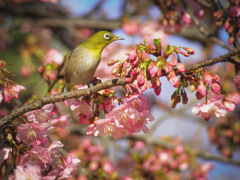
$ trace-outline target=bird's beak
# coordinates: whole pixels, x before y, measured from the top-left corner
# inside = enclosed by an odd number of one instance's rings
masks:
[[[126,40],[124,38],[120,37],[114,37],[114,40]]]

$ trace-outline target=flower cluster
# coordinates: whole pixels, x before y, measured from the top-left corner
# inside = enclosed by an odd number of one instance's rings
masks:
[[[1,78],[0,85],[0,104],[2,101],[4,97],[5,102],[10,103],[11,100],[14,99],[18,99],[20,90],[24,90],[25,88],[24,86],[18,85],[13,82],[10,78],[10,77],[14,76],[14,74],[10,72],[6,69],[3,67],[7,64],[4,61],[0,60],[0,80]]]
[[[105,119],[99,119],[94,121],[94,123],[90,124],[87,130],[87,134],[90,135],[92,134],[96,136],[103,135],[112,135],[114,139],[117,139],[123,137],[128,134],[134,134],[139,132],[142,131],[147,134],[148,130],[148,129],[146,125],[147,124],[151,123],[154,119],[149,110],[150,105],[148,101],[147,97],[141,94],[137,94],[124,99],[123,104],[122,104],[115,108],[109,113],[107,114]]]
[[[207,121],[209,120],[211,116],[219,117],[223,117],[226,116],[227,112],[227,111],[231,111],[235,110],[236,106],[234,103],[224,98],[224,95],[218,95],[210,99],[208,99],[206,103],[202,102],[201,102],[197,104],[192,108],[192,112],[193,112],[195,116],[200,116],[206,120]]]
[[[52,118],[55,113],[53,110],[55,105],[51,104],[47,104],[40,109],[29,112],[24,115],[28,118],[28,123],[19,125],[16,136],[16,143],[12,138],[8,140],[15,146],[9,148],[14,150],[14,154],[18,153],[17,154],[16,163],[17,164],[15,172],[8,179],[17,179],[25,177],[27,178],[48,179],[62,179],[71,177],[75,173],[77,166],[80,161],[79,159],[72,155],[69,155],[65,158],[60,156],[59,151],[64,145],[58,140],[54,140],[50,143],[48,139],[48,130],[52,128],[49,124],[49,120]],[[65,123],[69,125],[70,123],[66,123],[66,119],[71,120],[65,117],[60,116],[60,117],[54,119],[54,123],[57,127],[57,122]],[[15,151],[21,147],[21,153]],[[2,161],[6,160],[7,156],[4,156]]]
[[[201,164],[197,163],[192,161],[195,157],[182,145],[178,138],[174,139],[167,137],[165,138],[172,143],[174,143],[175,148],[172,149],[164,148],[160,146],[154,146],[151,150],[145,151],[143,142],[135,141],[131,142],[131,153],[127,154],[125,158],[122,159],[119,163],[122,167],[126,172],[126,174],[125,178],[132,179],[145,179],[150,177],[152,179],[207,179],[207,175],[213,167],[213,165],[209,163]],[[137,166],[139,168],[133,168]],[[185,172],[184,174],[181,172]]]
[[[78,179],[92,179],[101,177],[105,179],[117,179],[118,175],[117,169],[113,163],[107,156],[106,151],[102,145],[97,143],[92,139],[88,137],[84,136],[81,137],[81,142],[79,142],[78,147],[76,150],[72,151],[72,154],[74,154],[80,158],[82,162],[81,164],[81,168],[84,168],[84,172],[79,175],[80,176],[75,178]]]
[[[228,42],[229,44],[233,44],[240,36],[240,29],[239,31],[240,25],[240,5],[239,1],[231,0],[229,2],[229,6],[226,8],[221,9],[215,12],[214,15],[216,18],[217,19],[216,24],[219,27],[223,25],[225,30],[226,30],[229,35]]]
[[[149,88],[153,88],[156,94],[159,95],[161,91],[161,82],[159,78],[164,75],[168,80],[173,87],[179,88],[181,78],[179,78],[177,74],[183,74],[186,70],[185,66],[181,62],[179,54],[181,54],[187,57],[195,53],[191,48],[184,48],[173,46],[167,45],[161,54],[161,45],[159,39],[155,39],[154,42],[155,48],[150,45],[146,43],[137,45],[137,48],[134,48],[127,52],[128,58],[123,60],[110,61],[108,65],[112,65],[118,63],[113,69],[112,72],[116,77],[125,77],[127,82],[131,82],[133,77],[134,82],[128,86],[134,91],[140,93],[145,90]],[[156,60],[153,59],[147,54],[156,56]]]

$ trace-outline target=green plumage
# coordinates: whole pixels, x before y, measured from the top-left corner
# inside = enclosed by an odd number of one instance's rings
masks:
[[[95,34],[89,38],[89,39],[78,46],[72,51],[66,63],[65,74],[65,80],[67,84],[66,89],[70,90],[72,86],[77,85],[85,84],[91,81],[98,66],[101,58],[101,53],[104,48],[109,44],[114,41],[123,39],[124,38],[117,37],[111,33],[106,31],[100,31]]]

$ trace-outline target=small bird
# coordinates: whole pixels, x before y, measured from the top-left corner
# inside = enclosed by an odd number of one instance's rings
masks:
[[[93,35],[87,40],[81,44],[76,47],[70,54],[66,62],[65,73],[65,79],[66,85],[64,90],[65,92],[71,90],[72,87],[76,85],[82,85],[90,82],[93,78],[95,72],[98,66],[101,59],[101,54],[104,48],[109,44],[117,40],[122,40],[125,38],[118,37],[111,33],[106,31],[99,31]]]

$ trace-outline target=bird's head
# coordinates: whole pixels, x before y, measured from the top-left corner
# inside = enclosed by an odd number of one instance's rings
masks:
[[[93,35],[86,41],[82,44],[83,46],[88,48],[91,49],[98,49],[102,51],[107,45],[117,40],[124,40],[124,38],[118,37],[111,33],[112,32],[104,31],[100,31],[98,32]]]

